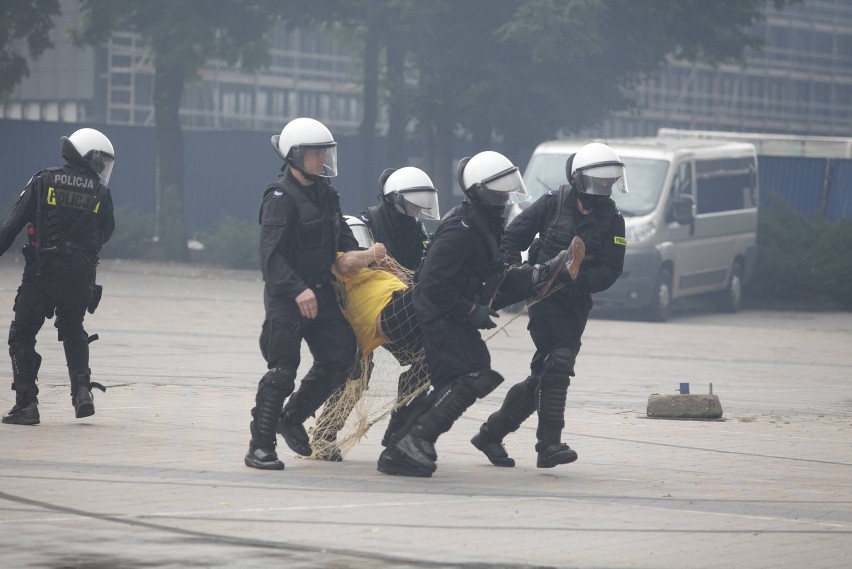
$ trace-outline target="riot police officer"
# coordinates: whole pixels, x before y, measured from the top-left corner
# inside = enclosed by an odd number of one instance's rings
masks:
[[[544,195],[517,216],[506,228],[501,247],[505,260],[510,263],[520,263],[522,252],[529,247],[529,263],[542,263],[568,249],[585,255],[575,280],[569,280],[529,308],[529,330],[536,348],[528,378],[510,389],[500,409],[489,417],[471,443],[498,466],[515,466],[502,443],[504,437],[517,429],[534,411],[538,412],[537,445],[537,467],[547,468],[576,461],[577,453],[561,440],[567,391],[592,303],[591,294],[609,288],[622,272],[626,244],[624,220],[611,198],[613,192],[628,192],[624,165],[610,147],[600,143],[590,143],[567,160],[566,171],[570,184]]]
[[[259,217],[261,227],[260,256],[264,285],[265,318],[260,338],[261,351],[269,369],[259,383],[252,415],[250,447],[244,461],[248,467],[279,470],[285,468],[275,452],[277,431],[294,452],[308,457],[312,451],[303,424],[346,379],[355,354],[355,337],[338,306],[331,283],[331,267],[338,253],[358,250],[358,243],[342,217],[338,193],[329,181],[337,174],[336,143],[330,132],[322,123],[310,118],[297,118],[285,125],[280,135],[272,136],[272,145],[284,164],[278,179],[265,190]],[[300,344],[305,339],[315,360],[294,394],[296,374],[300,361]]]
[[[497,314],[489,308],[490,299],[482,296],[483,282],[502,270],[503,264],[498,247],[503,230],[505,206],[526,198],[525,186],[518,170],[506,157],[496,152],[487,151],[462,160],[459,165],[458,178],[467,199],[442,219],[417,276],[413,292],[414,309],[423,334],[426,358],[433,389],[416,413],[411,414],[409,428],[399,432],[400,438],[383,451],[378,462],[378,470],[387,474],[428,477],[436,470],[434,443],[475,401],[493,391],[503,380],[502,376],[491,368],[490,354],[478,330],[497,327],[490,317]]]
[[[420,219],[430,219],[435,220],[440,218],[437,191],[428,175],[420,169],[413,167],[405,167],[398,169],[385,169],[380,178],[381,191],[379,204],[368,208],[359,215],[371,232],[375,242],[384,244],[389,254],[406,269],[413,271],[419,267],[427,241],[427,235]]]
[[[89,365],[89,337],[83,327],[85,311],[94,312],[102,289],[94,282],[100,249],[110,238],[115,228],[112,199],[107,185],[114,165],[115,155],[112,144],[104,134],[91,128],[83,128],[61,139],[60,153],[66,161],[65,166],[43,170],[32,177],[0,230],[0,255],[7,250],[27,223],[28,242],[24,249],[26,264],[14,307],[15,314],[8,341],[13,371],[12,389],[16,391],[16,404],[1,421],[8,424],[32,425],[39,424],[37,376],[42,357],[35,351],[36,337],[46,319],[55,316],[59,340],[63,342],[71,385],[71,397],[77,419],[95,414],[91,387],[105,388],[92,380]]]

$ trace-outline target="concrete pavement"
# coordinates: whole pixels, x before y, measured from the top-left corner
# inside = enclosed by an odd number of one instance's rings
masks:
[[[431,480],[390,477],[376,472],[381,423],[338,464],[298,459],[281,443],[284,472],[260,472],[242,466],[255,387],[265,368],[256,343],[262,318],[261,283],[256,273],[112,261],[101,265],[104,300],[96,315],[87,319],[87,330],[102,337],[92,345],[93,379],[111,386],[105,395],[95,391],[96,416],[74,419],[62,350],[49,321],[37,346],[44,359],[40,376],[41,426],[0,426],[0,567],[509,567],[687,567],[846,568],[852,561],[852,314],[748,311],[728,316],[694,309],[664,324],[596,318],[590,321],[569,395],[565,439],[581,455],[577,463],[548,470],[535,468],[535,419],[507,439],[507,448],[519,465],[511,470],[493,467],[468,441],[483,420],[498,407],[509,385],[524,378],[533,349],[521,316],[490,341],[495,367],[508,381],[473,408],[438,442],[439,468]],[[699,394],[711,381],[725,411],[719,422],[652,420],[644,415],[650,393],[673,393],[684,380]],[[0,264],[0,307],[9,319],[21,266]],[[12,406],[15,394],[3,386],[0,398],[3,413]],[[311,359],[305,349],[302,374]],[[1,381],[11,382],[7,366]]]

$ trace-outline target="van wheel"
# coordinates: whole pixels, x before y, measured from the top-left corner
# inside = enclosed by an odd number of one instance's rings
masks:
[[[663,267],[658,274],[650,305],[647,307],[646,312],[648,320],[658,322],[663,322],[667,320],[670,314],[672,298],[672,274],[669,268]]]
[[[731,272],[726,288],[718,296],[717,304],[720,311],[730,313],[735,313],[739,310],[741,306],[743,283],[743,270],[741,261],[737,260],[733,264]]]

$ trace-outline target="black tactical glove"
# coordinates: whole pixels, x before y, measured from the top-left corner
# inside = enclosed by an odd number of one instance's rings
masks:
[[[476,328],[481,330],[484,329],[492,329],[497,327],[496,323],[492,321],[490,317],[499,317],[499,314],[494,310],[484,305],[475,305],[472,311],[468,315],[468,322]]]

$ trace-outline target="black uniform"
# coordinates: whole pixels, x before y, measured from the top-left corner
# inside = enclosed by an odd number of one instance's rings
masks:
[[[529,308],[530,321],[528,328],[537,349],[531,363],[531,376],[511,388],[500,410],[490,416],[481,433],[485,439],[496,442],[517,429],[537,408],[539,417],[537,450],[559,443],[564,425],[565,399],[589,313],[593,304],[591,294],[609,288],[622,272],[626,241],[624,220],[611,199],[584,216],[577,208],[577,193],[571,186],[564,186],[558,190],[549,192],[519,214],[506,229],[501,246],[505,261],[513,265],[521,261],[521,252],[529,247],[530,264],[545,262],[569,246],[574,236],[579,235],[585,243],[585,257],[576,281],[553,292]]]
[[[379,204],[368,208],[360,214],[360,218],[370,230],[375,242],[384,244],[388,253],[392,257],[404,267],[410,270],[416,270],[420,265],[427,242],[427,235],[422,223],[419,219],[401,213],[383,201]]]
[[[286,166],[277,181],[265,190],[259,217],[261,227],[260,256],[264,285],[265,318],[260,338],[260,347],[269,369],[259,383],[251,428],[253,448],[274,449],[277,423],[281,432],[287,426],[301,434],[305,431],[301,426],[346,378],[354,356],[356,343],[354,334],[340,311],[331,282],[331,267],[338,251],[357,250],[358,243],[341,215],[338,193],[325,178],[319,178],[309,186],[302,186]],[[306,340],[315,361],[301,382],[299,390],[290,397],[282,414],[282,403],[292,393],[300,359],[301,340]],[[318,306],[318,316],[311,320],[302,317],[294,298],[309,288],[315,292]],[[310,453],[306,433],[299,440],[301,454]]]
[[[401,440],[384,451],[379,461],[379,470],[389,474],[428,476],[435,470],[435,454],[433,445],[440,434],[447,431],[473,402],[494,390],[504,379],[490,368],[490,354],[472,318],[487,309],[490,299],[482,296],[484,282],[503,269],[498,248],[503,226],[502,207],[493,208],[465,201],[446,216],[439,225],[416,279],[413,298],[415,311],[423,334],[426,358],[433,388],[432,392],[420,402],[409,422],[414,424],[406,435],[404,428],[400,433]]]
[[[14,304],[15,318],[11,325],[8,343],[13,365],[13,388],[16,392],[17,406],[37,401],[38,388],[35,384],[42,357],[35,351],[36,337],[46,318],[56,317],[55,325],[58,330],[58,339],[63,342],[71,384],[71,396],[79,417],[94,414],[94,408],[91,402],[90,386],[103,387],[90,382],[88,335],[82,327],[86,309],[92,305],[96,287],[95,282],[96,266],[102,245],[110,239],[115,227],[111,195],[98,176],[87,168],[70,164],[63,167],[44,170],[33,177],[22,192],[9,217],[0,229],[0,255],[8,249],[27,223],[29,242],[25,249],[26,265]],[[77,397],[87,398],[87,409],[79,409]],[[78,392],[81,388],[85,388],[85,394]]]

